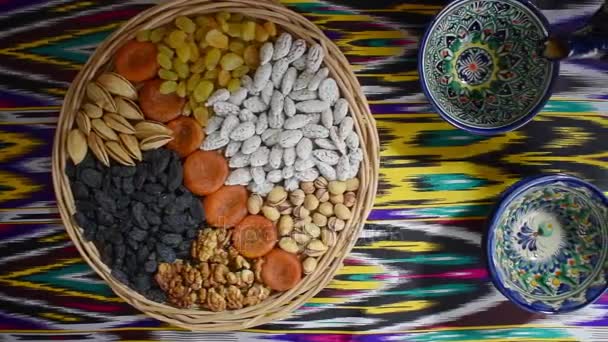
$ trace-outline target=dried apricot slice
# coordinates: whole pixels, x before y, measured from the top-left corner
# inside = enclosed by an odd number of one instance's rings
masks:
[[[178,117],[181,113],[186,101],[185,99],[180,97],[176,93],[164,94],[161,90],[161,85],[165,82],[160,79],[153,79],[145,82],[143,87],[139,90],[139,100],[140,106],[146,118],[164,123],[172,120]]]
[[[133,82],[140,82],[154,78],[157,73],[159,66],[157,60],[157,48],[155,44],[151,42],[142,42],[135,40],[130,40],[120,47],[116,53],[114,64],[116,71],[127,79]]]
[[[197,195],[204,196],[212,193],[218,190],[224,183],[228,175],[229,170],[227,161],[221,154],[211,151],[203,151],[199,150],[189,155],[186,159],[183,165],[184,175],[184,185],[192,192]]]
[[[273,290],[280,291],[286,291],[296,286],[301,279],[302,271],[302,265],[297,256],[291,253],[275,248],[264,256],[264,262],[262,266],[261,276],[264,283]]]
[[[264,217],[259,215],[249,215],[236,225],[232,237],[234,247],[244,256],[250,258],[258,258],[270,252],[276,244],[278,237],[277,229],[271,221]]]
[[[202,128],[195,119],[188,117],[182,116],[167,123],[167,127],[173,131],[172,135],[174,139],[167,144],[167,148],[174,150],[183,158],[197,150],[202,143],[204,138],[204,134]]]
[[[245,187],[241,186],[223,186],[220,189],[204,198],[203,203],[207,222],[214,227],[229,228],[233,227],[243,220],[248,213],[247,206],[248,193]]]

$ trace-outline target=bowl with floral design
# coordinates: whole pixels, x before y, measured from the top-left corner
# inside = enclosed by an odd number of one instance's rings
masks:
[[[489,221],[485,250],[491,278],[497,289],[511,301],[528,311],[547,313],[561,313],[577,310],[597,300],[605,291],[608,285],[608,199],[599,189],[585,181],[572,176],[557,174],[525,179],[514,185],[504,193]]]
[[[544,106],[548,100],[559,71],[559,62],[546,59],[543,55],[543,50],[550,33],[548,22],[541,12],[526,0],[455,0],[441,11],[427,29],[420,46],[418,67],[423,90],[435,110],[447,121],[457,127],[476,134],[497,134],[517,129],[531,120]]]

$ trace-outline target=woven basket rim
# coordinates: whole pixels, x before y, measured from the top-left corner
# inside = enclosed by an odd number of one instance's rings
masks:
[[[83,258],[104,280],[118,296],[147,315],[188,330],[219,331],[244,329],[286,317],[294,310],[315,295],[329,283],[354,245],[363,227],[364,222],[371,210],[377,189],[379,162],[379,140],[374,120],[360,85],[345,57],[333,42],[323,34],[321,30],[302,16],[271,0],[176,0],[149,8],[131,19],[100,44],[71,84],[64,99],[53,144],[52,169],[53,180],[59,211],[67,232]],[[353,217],[339,235],[336,243],[319,261],[317,269],[305,278],[294,288],[286,292],[277,294],[257,305],[237,310],[220,312],[192,309],[181,309],[151,301],[114,279],[110,274],[110,269],[100,261],[99,253],[93,243],[84,241],[81,231],[72,219],[75,207],[68,179],[64,171],[67,158],[66,143],[67,132],[72,128],[76,113],[84,97],[84,86],[101,71],[106,69],[114,51],[127,40],[133,38],[138,30],[158,26],[172,20],[179,15],[189,15],[218,12],[223,10],[242,13],[248,16],[272,21],[286,31],[307,41],[320,43],[326,53],[325,64],[338,84],[342,95],[349,103],[357,132],[360,137],[364,157],[359,174],[360,184],[357,203],[353,208]]]

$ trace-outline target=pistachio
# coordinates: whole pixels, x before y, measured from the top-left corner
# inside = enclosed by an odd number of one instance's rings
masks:
[[[346,183],[342,181],[330,181],[328,185],[329,192],[334,195],[339,195],[343,194],[346,190]]]
[[[85,134],[81,131],[77,129],[73,129],[68,135],[67,142],[67,150],[69,156],[72,160],[74,164],[79,164],[85,158],[87,151],[87,146]]]
[[[293,208],[289,202],[285,201],[283,203],[278,206],[277,207],[281,215],[291,215],[293,211]]]
[[[315,191],[315,195],[319,202],[326,202],[328,201],[330,196],[328,190],[326,189],[320,188]]]
[[[346,191],[354,191],[358,190],[359,186],[360,183],[358,178],[350,178],[352,179],[348,179],[345,181],[346,185]]]
[[[344,198],[343,203],[345,206],[349,208],[353,206],[356,202],[356,195],[354,192],[350,191],[344,194]]]
[[[331,195],[330,198],[330,202],[334,204],[343,203],[344,201],[344,195],[342,194],[338,194],[340,195]]]
[[[89,82],[86,87],[86,94],[89,99],[94,103],[100,107],[108,111],[112,112],[116,112],[117,108],[116,104],[114,100],[108,91],[102,87],[99,83],[95,82]]]
[[[321,214],[327,217],[331,217],[334,213],[334,207],[331,203],[327,202],[323,202],[325,203],[321,203],[317,211]]]
[[[311,222],[312,223],[309,223],[305,224],[304,228],[304,232],[305,232],[309,235],[314,238],[318,238],[319,237],[321,233],[321,229],[315,224]]]
[[[316,210],[319,205],[319,200],[313,194],[309,194],[305,196],[304,204],[303,202],[304,207],[310,211],[312,211]]]
[[[92,127],[93,130],[103,139],[107,141],[109,140],[114,141],[118,140],[118,135],[101,119],[93,119],[91,123]]]
[[[303,233],[298,232],[294,232],[292,235],[292,238],[300,245],[304,245],[308,244],[311,240],[312,239],[310,235]]]
[[[87,142],[89,147],[98,160],[102,162],[105,166],[109,166],[109,157],[103,141],[95,132],[91,132],[88,137]]]
[[[298,253],[299,249],[298,245],[294,239],[290,237],[284,237],[280,239],[279,243],[278,243],[280,248],[287,252],[295,254]]]
[[[321,240],[326,246],[331,247],[335,245],[337,237],[336,236],[336,232],[332,230],[328,229],[323,229],[320,234]]]
[[[311,257],[307,257],[302,263],[302,266],[304,274],[309,274],[313,272],[316,268],[318,263],[316,258]]]
[[[327,251],[328,247],[321,241],[317,239],[311,241],[306,245],[305,254],[312,257],[317,257],[322,255]]]
[[[147,137],[140,141],[140,148],[142,151],[153,150],[151,149],[156,149],[165,145],[174,139],[173,138],[173,137],[169,135],[164,135],[160,134],[162,135],[156,135]]]
[[[290,201],[294,206],[298,206],[303,204],[304,203],[305,195],[304,191],[300,189],[295,189],[297,190],[292,191],[289,196]]]
[[[280,235],[283,236],[289,235],[293,231],[294,225],[293,218],[288,215],[284,215],[280,217],[278,224],[278,230]]]
[[[135,134],[135,129],[125,118],[120,115],[112,113],[106,113],[103,117],[104,122],[106,123],[108,127],[112,128],[114,131],[122,133],[131,134]]]
[[[280,218],[280,214],[277,208],[268,206],[263,206],[261,210],[262,210],[263,215],[270,220],[274,222],[275,221],[276,221]]]
[[[129,134],[121,133],[120,132],[119,137],[123,147],[128,153],[131,158],[141,161],[142,159],[142,154],[140,149],[139,144],[135,136]]]
[[[137,89],[125,78],[121,75],[111,72],[106,72],[98,77],[97,82],[105,89],[110,93],[134,100],[138,99],[137,98]]]
[[[313,182],[301,182],[300,184],[300,188],[302,189],[305,194],[310,194],[314,193],[316,188],[315,187]]]
[[[311,217],[309,216],[305,218],[296,218],[294,221],[294,228],[298,229],[302,229],[305,225],[306,223],[310,223],[309,222],[307,219]]]
[[[107,151],[109,156],[116,161],[124,165],[132,166],[136,165],[135,164],[132,159],[127,152],[118,142],[114,141],[108,141],[105,145]]]
[[[82,110],[90,119],[94,119],[101,118],[103,115],[103,109],[96,105],[92,103],[85,103],[82,108]]]
[[[132,120],[144,120],[144,115],[139,107],[134,101],[127,98],[119,97],[115,97],[115,100],[117,108],[117,113],[127,119]]]
[[[343,204],[339,203],[334,206],[334,210],[336,217],[342,220],[346,220],[350,219],[352,214],[351,215],[350,209],[349,209]]]
[[[90,135],[91,129],[91,122],[90,118],[86,115],[84,111],[79,111],[76,117],[76,122],[77,126],[81,132],[83,132],[87,137],[89,133]]]
[[[318,226],[321,227],[323,227],[327,225],[327,217],[322,214],[318,212],[315,212],[312,216],[312,222]]]
[[[260,211],[263,205],[263,200],[261,196],[257,194],[252,194],[248,199],[247,205],[249,213],[253,215],[257,215]]]
[[[330,217],[328,220],[328,228],[334,231],[338,232],[344,229],[345,225],[345,221],[342,220],[336,217]]]
[[[283,203],[286,199],[288,195],[284,188],[281,186],[275,186],[270,192],[267,196],[266,199],[267,205],[275,207]]]
[[[328,183],[327,179],[321,176],[314,181],[314,184],[317,189],[325,189],[328,187]]]
[[[304,207],[305,206],[299,205],[301,206],[296,206],[293,210],[293,215],[297,218],[303,218],[308,217],[310,213],[309,210]]]
[[[135,136],[139,139],[144,139],[151,136],[160,135],[170,135],[173,133],[172,130],[162,124],[150,121],[141,121],[134,126],[135,130]]]

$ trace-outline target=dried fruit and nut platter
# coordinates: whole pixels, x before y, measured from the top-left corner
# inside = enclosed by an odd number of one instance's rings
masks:
[[[63,106],[53,153],[53,173],[60,211],[68,232],[83,256],[123,299],[150,315],[187,328],[204,330],[245,328],[283,317],[326,285],[352,247],[374,200],[378,172],[376,128],[361,90],[339,50],[309,21],[271,1],[175,1],[141,13],[101,45],[71,86]]]

